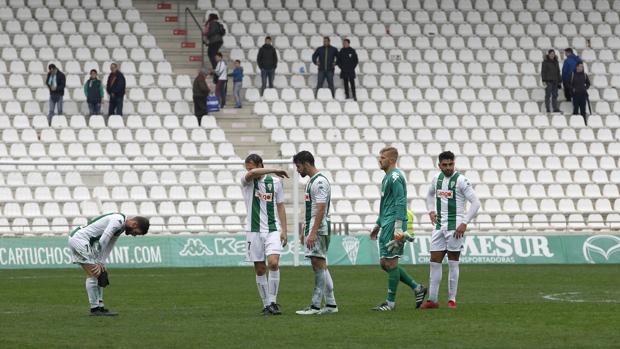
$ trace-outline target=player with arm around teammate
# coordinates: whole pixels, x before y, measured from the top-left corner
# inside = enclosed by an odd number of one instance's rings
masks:
[[[277,297],[280,279],[279,258],[283,248],[287,243],[287,227],[284,192],[281,178],[289,178],[286,170],[264,167],[262,158],[256,154],[250,154],[245,160],[245,167],[247,171],[241,178],[242,190],[248,213],[246,224],[246,232],[247,246],[246,261],[254,263],[258,291],[263,304],[262,315],[281,315],[281,309],[277,301]],[[269,270],[269,278],[266,274],[267,266]]]
[[[469,180],[455,170],[455,155],[448,150],[440,154],[438,158],[438,166],[441,172],[434,177],[428,191],[426,200],[431,222],[435,227],[431,237],[430,284],[428,301],[422,305],[422,309],[433,309],[439,307],[438,298],[439,287],[442,279],[442,262],[446,254],[448,255],[449,272],[448,287],[448,308],[456,309],[456,298],[459,275],[459,264],[460,252],[463,246],[467,225],[476,215],[480,207],[480,202]],[[470,210],[465,214],[465,201],[470,201]]]
[[[150,224],[148,219],[140,216],[127,218],[123,213],[107,213],[90,220],[86,226],[76,228],[69,235],[68,243],[72,254],[73,263],[79,264],[87,275],[85,285],[90,305],[90,315],[95,316],[114,316],[118,313],[105,309],[103,301],[103,288],[109,284],[105,262],[116,242],[122,233],[133,236],[144,235],[148,232]]]
[[[331,233],[329,216],[330,212],[331,188],[328,178],[316,168],[313,155],[307,151],[302,151],[294,156],[293,160],[299,174],[303,177],[310,177],[305,189],[304,199],[305,203],[305,214],[304,227],[300,233],[300,241],[305,247],[305,256],[310,259],[315,276],[315,282],[311,305],[304,309],[295,312],[300,315],[313,315],[333,313],[338,313],[334,292],[333,281],[327,266],[327,255]],[[322,299],[325,298],[325,307],[321,308]]]
[[[381,267],[388,275],[388,292],[386,301],[372,309],[378,311],[394,311],[395,305],[396,292],[399,282],[403,282],[413,290],[416,298],[416,308],[422,304],[427,291],[423,285],[417,283],[403,268],[397,264],[404,251],[404,240],[412,241],[413,237],[407,232],[407,223],[408,219],[407,208],[407,191],[405,178],[403,174],[396,166],[399,151],[393,147],[387,147],[381,150],[379,160],[380,167],[385,173],[381,187],[381,196],[379,217],[370,235],[371,240],[376,240],[379,234],[380,263]]]

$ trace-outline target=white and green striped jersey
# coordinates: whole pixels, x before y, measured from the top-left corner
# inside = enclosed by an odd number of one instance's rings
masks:
[[[317,204],[326,204],[326,210],[323,218],[318,230],[318,235],[330,235],[330,221],[329,216],[331,196],[331,188],[329,180],[322,173],[318,172],[312,177],[306,185],[304,198],[305,204],[305,224],[304,235],[307,236],[310,232],[315,222],[315,218],[317,213]]]
[[[480,203],[476,194],[469,180],[459,173],[455,172],[448,178],[441,172],[434,177],[429,188],[427,196],[427,210],[437,212],[437,219],[436,230],[445,230],[450,231],[455,230],[462,223],[468,224],[474,217],[480,207]],[[466,216],[465,210],[466,200],[472,204]]]
[[[258,232],[262,233],[266,232],[281,231],[280,222],[276,205],[285,201],[282,181],[277,177],[266,175],[259,179],[245,181],[245,174],[243,174],[240,181],[242,186],[242,190],[248,214],[246,224],[246,232]]]
[[[112,249],[119,236],[125,231],[125,226],[126,216],[121,213],[108,213],[99,216],[91,220],[84,226],[76,228],[69,234],[71,239],[78,239],[88,243],[91,247],[97,244],[100,249],[99,260],[104,261]]]

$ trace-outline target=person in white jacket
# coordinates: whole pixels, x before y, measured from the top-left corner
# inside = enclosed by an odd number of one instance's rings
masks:
[[[68,245],[72,253],[73,263],[80,265],[87,275],[85,285],[90,305],[91,316],[113,316],[118,314],[103,307],[103,289],[108,283],[105,263],[117,240],[124,231],[127,236],[145,235],[148,231],[150,224],[148,219],[140,216],[128,218],[122,213],[107,213],[90,220],[86,226],[78,227],[69,233]]]
[[[471,184],[467,178],[455,170],[455,155],[448,150],[440,154],[438,158],[438,166],[441,172],[434,177],[428,191],[426,200],[431,222],[435,227],[431,237],[430,283],[428,301],[421,306],[422,309],[431,309],[439,307],[438,298],[438,292],[442,277],[442,262],[447,253],[449,268],[448,293],[448,308],[456,309],[456,298],[459,274],[459,260],[464,241],[464,236],[467,226],[476,215],[480,207],[480,202]],[[466,201],[470,202],[469,211],[465,211]]]

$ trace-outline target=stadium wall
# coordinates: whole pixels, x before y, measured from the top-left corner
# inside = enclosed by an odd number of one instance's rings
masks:
[[[620,235],[472,235],[466,237],[462,258],[463,263],[478,264],[620,264]],[[219,235],[213,236],[160,236],[131,239],[120,239],[114,249],[108,261],[109,265],[120,268],[234,266],[250,265],[245,260],[246,243],[244,235]],[[0,269],[55,268],[64,268],[71,267],[71,252],[68,247],[66,238],[57,237],[0,238]],[[377,244],[365,235],[352,235],[348,236],[332,236],[328,260],[331,265],[363,265],[376,264],[379,258]],[[425,264],[429,262],[430,236],[417,236],[415,244],[407,244],[401,261],[406,264]],[[289,241],[294,241],[285,248],[281,261],[281,265],[308,265],[296,240],[291,236]]]

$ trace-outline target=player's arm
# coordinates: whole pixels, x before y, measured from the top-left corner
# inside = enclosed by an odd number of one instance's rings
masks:
[[[275,191],[275,200],[281,227],[280,238],[283,247],[287,245],[288,240],[287,229],[287,220],[285,206],[285,199],[284,194],[283,185],[281,181],[279,181],[276,186]]]
[[[326,209],[327,206],[325,202],[321,203],[317,203],[316,205],[317,209],[316,214],[314,222],[306,239],[306,243],[309,248],[313,247],[318,237],[318,231],[325,215]]]
[[[481,204],[469,180],[465,179],[461,183],[461,191],[465,197],[470,203],[470,208],[465,217],[463,222],[458,226],[455,232],[455,238],[461,238],[464,234],[469,223],[476,215],[481,206]]]
[[[403,231],[402,226],[406,224],[408,218],[407,215],[407,198],[405,194],[405,184],[402,178],[399,176],[397,179],[393,180],[391,186],[392,186],[391,190],[394,197],[395,223],[394,227],[394,231],[395,237],[402,237]]]
[[[289,178],[287,171],[282,169],[272,168],[256,168],[247,172],[244,177],[244,181],[249,182],[255,179],[257,179],[264,175],[273,174],[281,178]]]
[[[124,223],[122,220],[115,218],[111,219],[103,233],[100,238],[99,242],[101,249],[98,259],[99,263],[103,264],[110,253],[118,237],[113,234],[120,229]]]
[[[427,192],[426,201],[427,211],[428,209],[430,219],[432,224],[435,225],[437,221],[436,208],[435,206],[436,202],[436,187],[434,179],[431,183]]]

